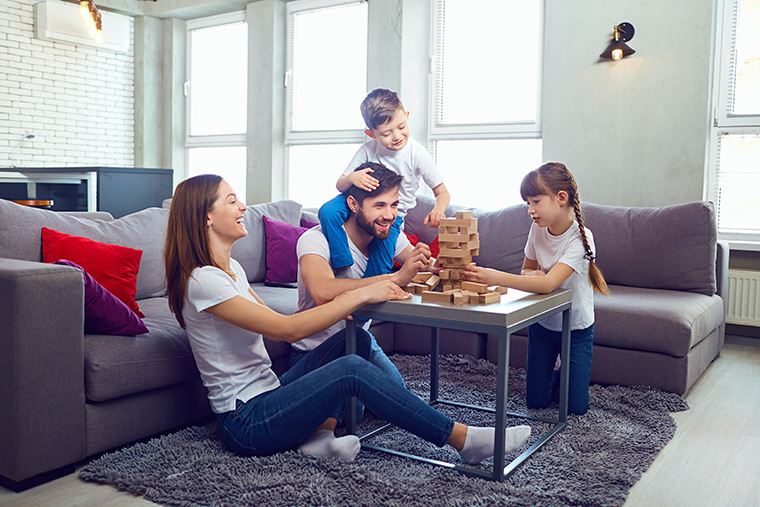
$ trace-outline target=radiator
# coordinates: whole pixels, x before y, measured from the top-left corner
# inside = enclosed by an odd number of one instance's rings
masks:
[[[728,274],[728,292],[726,306],[726,322],[728,323],[760,327],[760,271],[729,269]]]

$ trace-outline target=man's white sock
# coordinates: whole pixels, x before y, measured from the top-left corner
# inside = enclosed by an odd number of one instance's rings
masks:
[[[473,427],[468,427],[465,443],[463,449],[459,453],[464,461],[471,464],[476,464],[488,458],[493,456],[495,433],[495,428],[491,427]],[[522,447],[527,441],[531,433],[531,428],[528,426],[514,426],[506,429],[505,440],[505,452],[509,453]]]
[[[360,450],[361,445],[358,437],[354,435],[349,435],[339,438],[337,438],[332,430],[317,430],[311,434],[302,442],[298,448],[301,451],[308,454],[324,457],[332,457],[344,461],[353,461]]]

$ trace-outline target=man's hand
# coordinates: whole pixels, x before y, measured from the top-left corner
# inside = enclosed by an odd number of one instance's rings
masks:
[[[353,172],[347,176],[350,183],[360,189],[370,192],[374,191],[379,185],[379,181],[368,174],[374,171],[370,168],[367,168],[362,170]]]
[[[392,275],[392,280],[401,287],[408,285],[412,279],[419,271],[423,271],[427,269],[430,263],[431,253],[429,248],[426,244],[419,242],[408,256],[399,271]]]

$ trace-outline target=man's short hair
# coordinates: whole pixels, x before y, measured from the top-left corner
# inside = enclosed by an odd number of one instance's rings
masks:
[[[402,180],[402,176],[389,169],[381,163],[371,162],[365,162],[354,170],[357,171],[369,168],[374,171],[368,174],[378,180],[379,184],[377,188],[371,192],[359,188],[353,185],[343,193],[347,196],[352,196],[361,206],[366,198],[377,196],[390,190],[395,188],[399,188]]]
[[[378,88],[371,91],[365,98],[361,104],[360,109],[366,125],[371,131],[392,120],[397,110],[401,109],[403,112],[404,108],[396,92],[386,89]]]

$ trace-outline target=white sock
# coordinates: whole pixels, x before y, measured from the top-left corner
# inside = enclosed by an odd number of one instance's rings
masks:
[[[337,438],[332,430],[317,430],[311,434],[299,445],[298,449],[303,452],[312,455],[324,457],[330,457],[345,461],[353,461],[360,450],[361,445],[358,437],[354,435],[348,435],[343,437]]]
[[[470,426],[467,430],[466,440],[463,449],[459,453],[464,461],[471,464],[476,464],[488,458],[493,456],[495,433],[495,428],[491,427],[474,427]],[[505,452],[508,453],[515,451],[524,445],[530,436],[531,432],[531,427],[523,425],[507,428],[505,436]]]

